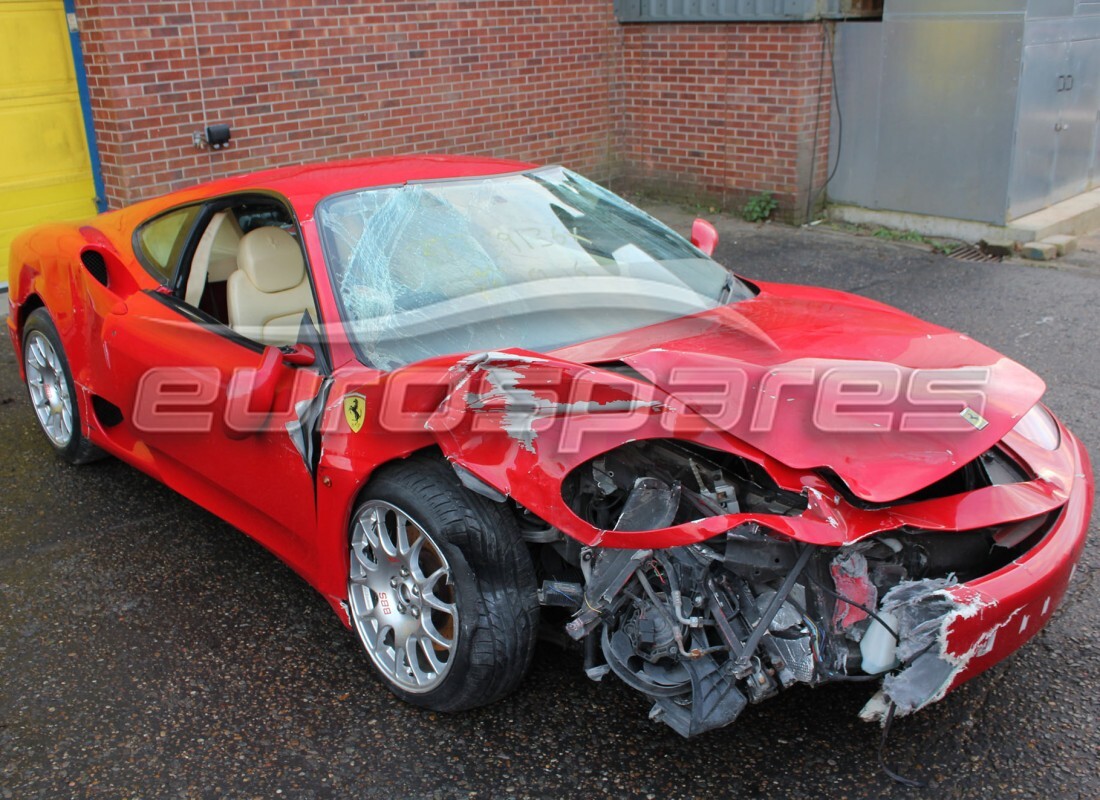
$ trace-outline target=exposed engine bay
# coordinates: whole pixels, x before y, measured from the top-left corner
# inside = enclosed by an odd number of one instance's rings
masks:
[[[584,646],[587,675],[598,680],[610,672],[654,701],[650,715],[687,738],[732,723],[748,704],[760,702],[797,683],[812,685],[845,680],[881,681],[883,687],[861,714],[871,721],[910,713],[942,697],[967,660],[947,653],[944,644],[948,627],[982,609],[979,596],[962,600],[952,589],[962,581],[1000,569],[1041,540],[1058,512],[995,528],[949,533],[901,529],[840,548],[799,544],[754,521],[699,544],[656,550],[586,547],[520,511],[525,538],[540,551],[535,558],[543,577],[539,598],[544,607],[561,607],[567,635]],[[563,497],[578,516],[601,528],[625,531],[654,529],[705,516],[750,512],[782,516],[797,515],[807,507],[804,496],[777,488],[759,464],[678,440],[635,441],[591,460],[574,470],[563,484]],[[946,493],[1027,479],[1010,457],[994,450],[958,471],[938,489]]]

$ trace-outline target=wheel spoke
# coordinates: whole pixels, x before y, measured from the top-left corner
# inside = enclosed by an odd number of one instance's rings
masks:
[[[370,573],[378,571],[379,565],[368,557],[365,552],[361,552],[361,548],[355,551],[355,563],[363,572]],[[362,582],[366,583],[366,577],[362,575]]]
[[[416,683],[422,686],[429,682],[429,674],[424,672],[419,662],[418,652],[420,639],[415,636],[410,636],[406,641],[404,651],[405,658]]]
[[[391,673],[395,673],[398,661],[396,654],[396,649],[392,648],[385,644],[386,632],[393,630],[387,626],[379,626],[376,636],[375,653],[377,657],[381,659],[385,668]]]
[[[53,367],[46,343],[44,339],[38,341],[38,358],[42,369],[53,371]]]
[[[397,554],[403,557],[407,557],[410,551],[410,544],[408,536],[408,529],[409,519],[403,515],[397,515],[397,535],[396,540],[397,550]]]
[[[425,579],[422,568],[420,565],[420,557],[426,542],[426,536],[421,532],[420,536],[413,542],[409,551],[406,557],[407,564],[412,577],[418,584],[422,585]]]
[[[430,664],[433,671],[438,674],[442,671],[445,665],[439,658],[435,648],[432,644],[430,640],[423,638],[420,639],[421,651]]]
[[[364,572],[376,572],[379,568],[379,564],[368,555],[368,550],[372,549],[367,541],[356,541],[353,546],[352,550],[354,557],[354,564],[358,565]]]
[[[423,615],[421,623],[421,627],[427,637],[433,642],[443,648],[449,650],[453,645],[453,640],[445,637],[440,633],[429,615]]]
[[[382,551],[387,557],[396,558],[398,553],[393,534],[382,515],[377,515],[378,522],[377,531],[380,547]]]
[[[422,599],[425,604],[431,608],[436,610],[454,616],[456,608],[453,603],[449,603],[436,596],[433,589],[422,590]]]
[[[426,593],[433,591],[435,586],[442,580],[445,580],[449,575],[449,568],[445,565],[438,568],[430,575],[418,581],[422,591]]]
[[[380,539],[379,530],[380,522],[377,510],[373,510],[370,514],[368,518],[360,522],[363,531],[364,537],[371,546],[377,552],[380,548]]]
[[[48,362],[43,351],[42,339],[36,337],[29,347],[29,352],[34,359],[36,367],[39,371],[48,367]]]

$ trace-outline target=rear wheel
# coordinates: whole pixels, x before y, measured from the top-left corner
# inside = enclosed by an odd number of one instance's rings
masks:
[[[440,459],[419,457],[387,468],[373,478],[352,520],[349,585],[352,624],[374,666],[390,690],[407,702],[440,711],[458,711],[491,703],[518,687],[530,664],[537,635],[538,609],[534,572],[530,557],[508,509],[464,489],[448,465]]]
[[[84,436],[73,378],[57,330],[45,309],[39,307],[29,315],[23,331],[23,356],[28,393],[39,424],[53,447],[61,457],[73,464],[87,463],[101,457],[104,453]]]

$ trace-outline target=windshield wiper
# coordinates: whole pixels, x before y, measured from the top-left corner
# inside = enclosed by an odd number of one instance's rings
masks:
[[[718,296],[718,305],[725,305],[729,298],[735,285],[736,279],[733,273],[727,273],[724,284]]]

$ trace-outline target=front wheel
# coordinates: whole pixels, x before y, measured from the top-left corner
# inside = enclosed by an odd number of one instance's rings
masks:
[[[68,462],[75,464],[87,463],[103,456],[103,452],[88,440],[83,434],[75,387],[70,368],[54,323],[44,308],[38,308],[29,315],[23,331],[23,358],[29,397],[40,426],[57,453]]]
[[[448,465],[438,458],[419,457],[390,466],[374,477],[352,520],[349,577],[349,597],[353,626],[373,665],[391,691],[412,704],[448,713],[489,704],[517,688],[529,667],[537,635],[538,611],[535,578],[531,559],[507,508],[474,494],[463,488]]]

